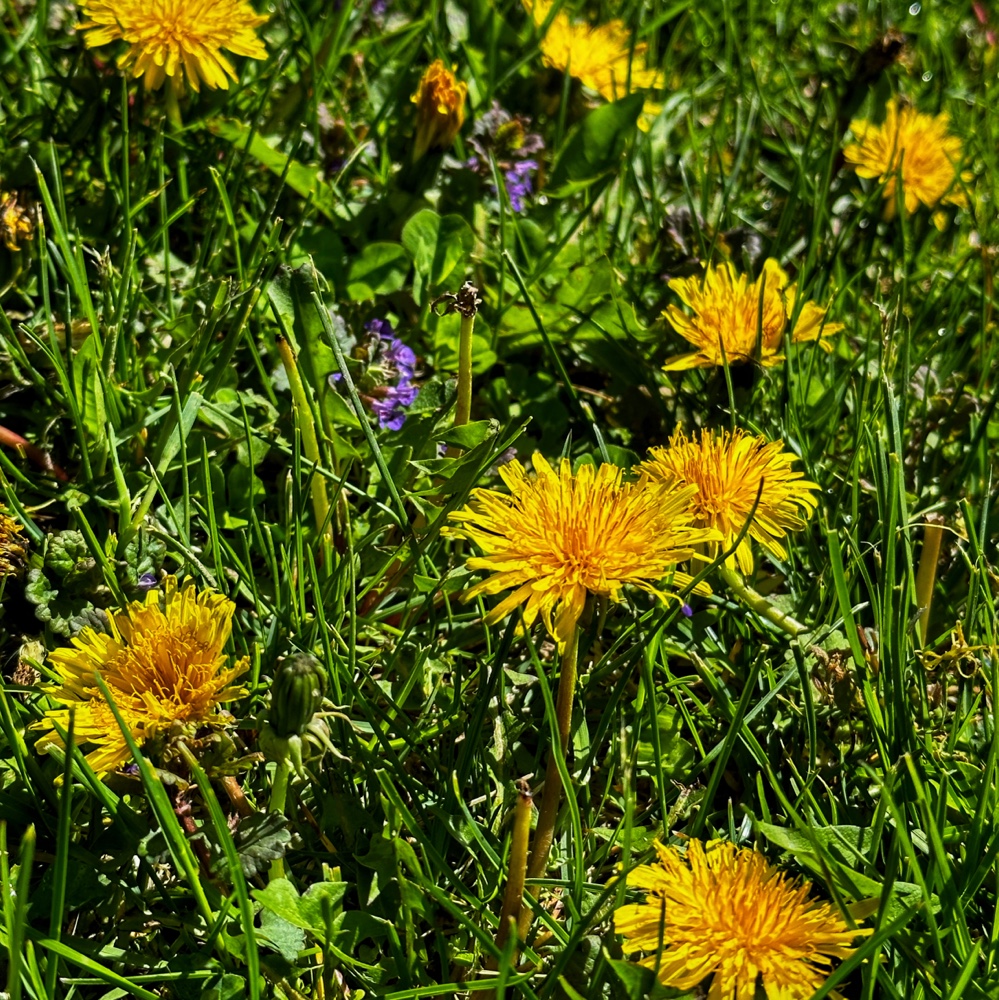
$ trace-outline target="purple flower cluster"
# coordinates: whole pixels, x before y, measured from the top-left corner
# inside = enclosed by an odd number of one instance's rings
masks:
[[[491,161],[495,162],[497,169],[503,173],[505,186],[513,211],[518,213],[523,210],[527,197],[533,193],[533,175],[540,167],[534,156],[545,148],[541,136],[528,131],[530,120],[523,116],[510,114],[494,101],[492,107],[476,121],[469,143],[475,154],[465,164],[466,168],[490,179],[489,186],[496,194],[496,187],[492,179]]]
[[[396,336],[389,320],[373,319],[364,326],[368,336],[352,353],[355,358],[365,362],[364,372],[357,378],[360,396],[378,419],[380,427],[395,430],[400,430],[406,419],[405,409],[415,401],[420,389],[411,383],[415,376],[416,354]],[[331,376],[332,382],[339,382],[343,376],[338,372]]]
[[[402,427],[406,417],[404,410],[414,402],[418,394],[418,388],[411,383],[415,375],[416,356],[414,352],[394,335],[393,327],[389,321],[375,318],[364,326],[370,336],[368,354],[369,360],[368,375],[380,374],[384,381],[382,385],[374,387],[371,391],[372,401],[369,406],[378,418],[380,427],[398,431]]]

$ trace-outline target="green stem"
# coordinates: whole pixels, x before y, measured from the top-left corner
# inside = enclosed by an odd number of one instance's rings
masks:
[[[530,857],[527,868],[527,879],[539,879],[545,873],[556,830],[556,825],[561,798],[562,780],[557,761],[557,757],[553,749],[548,759],[542,802]],[[561,755],[565,757],[568,747],[575,688],[577,678],[578,626],[576,622],[567,638],[562,652],[561,668],[556,705],[556,721]],[[518,931],[522,940],[526,935],[533,914],[529,907],[522,907],[518,923]],[[533,886],[529,891],[535,898],[538,894],[539,889]]]
[[[468,422],[470,417],[472,393],[472,342],[475,314],[462,315],[459,336],[459,357],[457,397],[454,426],[462,426]]]
[[[306,456],[314,465],[311,488],[311,496],[317,531],[323,533],[324,543],[330,544],[332,526],[329,522],[329,502],[326,481],[317,468],[321,463],[319,444],[312,412],[293,350],[287,340],[279,336],[276,342],[288,378],[302,439],[302,446]]]
[[[291,762],[284,756],[277,764],[274,776],[268,810],[285,815],[288,788],[291,771]],[[279,857],[272,862],[269,871],[269,880],[285,878],[283,859]]]
[[[180,132],[183,130],[183,126],[177,93],[175,89],[173,77],[167,81],[165,89],[165,109],[167,117],[175,131]]]
[[[761,617],[775,625],[794,638],[811,630],[807,626],[797,621],[774,606],[746,583],[740,575],[732,568],[723,565],[718,568],[719,574],[728,586],[739,599]]]

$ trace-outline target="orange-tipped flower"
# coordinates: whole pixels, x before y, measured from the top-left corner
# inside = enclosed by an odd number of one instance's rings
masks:
[[[649,952],[639,963],[655,971],[662,985],[689,992],[711,976],[710,1000],[746,1000],[763,994],[771,1000],[808,1000],[828,977],[832,958],[847,958],[853,953],[852,941],[872,930],[850,928],[831,903],[809,898],[810,883],[798,883],[770,865],[760,852],[721,841],[702,842],[692,839],[683,855],[675,848],[656,843],[657,863],[639,867],[627,875],[627,885],[648,891],[646,902],[621,906],[615,913],[615,928],[625,939],[625,951]]]
[[[650,449],[650,458],[639,467],[651,480],[681,487],[697,486],[697,492],[690,500],[697,526],[715,528],[722,540],[707,547],[711,556],[730,548],[751,516],[748,532],[726,564],[748,575],[754,570],[750,539],[754,539],[776,558],[787,558],[781,540],[791,530],[801,529],[818,504],[813,492],[820,488],[791,468],[796,456],[784,450],[782,441],[771,442],[764,436],[751,436],[739,428],[730,433],[702,430],[698,439],[688,438],[682,429],[677,429],[667,446]]]
[[[726,262],[718,266],[706,265],[704,275],[673,280],[669,286],[692,312],[691,316],[674,304],[662,313],[677,332],[697,348],[697,352],[669,358],[663,366],[664,371],[711,367],[756,360],[767,368],[783,360],[782,350],[785,333],[795,342],[816,341],[827,351],[832,348],[824,339],[843,329],[842,324],[825,322],[826,309],[811,300],[802,305],[793,329],[787,330],[794,312],[797,289],[775,259],[768,259],[764,264],[762,276],[754,282]]]
[[[452,70],[448,69],[441,59],[436,59],[421,78],[417,91],[411,99],[416,106],[417,124],[413,159],[419,160],[429,149],[447,149],[453,142],[465,120],[466,84],[457,80]]]
[[[877,179],[882,182],[886,218],[893,218],[897,206],[896,181],[901,176],[904,209],[907,214],[913,213],[921,203],[931,209],[940,202],[964,206],[966,198],[959,185],[958,166],[962,153],[961,140],[948,133],[949,119],[946,113],[935,116],[921,114],[914,107],[900,106],[897,98],[887,103],[884,123],[878,124],[861,119],[851,122],[850,129],[857,140],[844,148],[845,159],[861,177]]]
[[[146,90],[158,89],[168,77],[179,87],[185,77],[192,88],[198,92],[202,81],[210,88],[229,89],[229,79],[237,80],[235,69],[221,50],[256,59],[266,59],[266,49],[254,30],[269,19],[265,16],[257,15],[247,0],[80,0],[81,8],[88,19],[81,23],[88,47],[97,47],[123,39],[130,47],[118,60],[119,67],[129,70],[133,78],[143,77]]]

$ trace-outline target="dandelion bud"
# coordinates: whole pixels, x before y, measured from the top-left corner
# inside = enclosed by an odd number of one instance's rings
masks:
[[[445,149],[451,145],[464,123],[467,86],[462,82],[457,81],[453,72],[447,68],[441,59],[434,61],[421,78],[417,91],[411,99],[416,106],[417,123],[414,152],[414,160],[418,160],[431,148]]]
[[[307,654],[299,654],[283,661],[277,669],[272,686],[271,706],[267,715],[267,721],[275,736],[281,739],[302,735],[320,707],[325,689],[324,676],[315,658]]]

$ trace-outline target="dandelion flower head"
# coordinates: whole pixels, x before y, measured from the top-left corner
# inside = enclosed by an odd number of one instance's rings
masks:
[[[960,139],[948,133],[949,119],[946,113],[934,116],[919,113],[914,107],[900,106],[897,97],[888,102],[883,123],[878,124],[865,120],[854,120],[849,127],[856,140],[844,148],[844,157],[860,177],[875,178],[882,182],[886,218],[893,218],[897,206],[896,182],[900,173],[905,212],[911,215],[921,204],[932,208],[941,202],[957,205],[965,205],[965,196],[958,184],[958,167],[962,152]]]
[[[0,579],[19,573],[25,554],[24,540],[20,523],[10,516],[6,508],[0,505]]]
[[[474,489],[471,504],[449,516],[459,524],[447,533],[472,540],[484,555],[468,559],[468,568],[491,574],[466,592],[466,599],[512,590],[487,616],[486,622],[495,623],[522,606],[525,626],[531,626],[539,616],[561,645],[573,633],[589,593],[619,600],[622,587],[630,584],[662,598],[669,597],[657,585],[669,575],[675,588],[688,584],[691,577],[673,571],[676,565],[691,559],[697,547],[718,539],[714,530],[696,526],[689,505],[694,489],[674,485],[624,482],[623,470],[613,465],[583,465],[574,476],[567,458],[555,470],[538,453],[532,458],[536,476],[531,477],[516,459],[498,469],[509,493],[485,489]]]
[[[467,85],[457,80],[453,70],[449,70],[441,59],[436,59],[425,72],[411,100],[416,106],[417,124],[413,159],[419,159],[429,150],[434,148],[445,149],[451,145],[465,121],[465,103],[467,95]]]
[[[72,646],[51,652],[50,660],[62,683],[46,692],[61,705],[33,727],[50,731],[38,741],[38,749],[44,752],[50,744],[64,745],[55,725],[68,732],[70,710],[75,711],[74,741],[93,746],[86,759],[100,776],[126,763],[131,754],[111,710],[97,686],[95,674],[99,670],[132,736],[140,745],[156,739],[191,733],[199,727],[219,723],[218,707],[246,693],[232,682],[248,668],[247,657],[230,666],[223,649],[230,636],[234,604],[222,595],[209,590],[197,592],[191,580],[179,587],[175,577],[166,577],[162,593],[150,591],[143,602],[134,602],[123,611],[108,616],[109,632],[105,634],[88,627],[72,640]]]
[[[615,929],[626,937],[625,950],[651,952],[639,963],[655,971],[662,985],[688,991],[712,975],[708,1000],[753,1000],[759,980],[769,1000],[808,1000],[829,976],[832,958],[846,958],[853,953],[852,941],[872,931],[851,929],[831,904],[809,898],[810,883],[799,883],[772,867],[761,853],[726,842],[689,840],[685,856],[676,849],[657,843],[658,863],[639,867],[627,876],[628,885],[648,891],[646,902],[621,906],[615,913]]]
[[[98,47],[122,39],[130,46],[117,62],[122,69],[129,69],[133,78],[143,77],[146,90],[158,89],[168,77],[179,86],[185,77],[194,91],[199,91],[202,80],[209,88],[229,89],[229,79],[237,80],[235,69],[222,50],[254,59],[266,59],[267,52],[254,30],[268,20],[267,16],[257,15],[247,0],[80,0],[81,8],[88,19],[81,23],[88,47]]]
[[[664,88],[664,75],[646,64],[648,45],[643,42],[633,44],[630,32],[619,19],[597,26],[573,23],[561,9],[551,20],[541,41],[541,50],[545,65],[569,74],[610,102],[615,101],[635,91]],[[550,0],[521,0],[525,9],[532,14],[536,25],[541,28],[549,18],[553,4]],[[639,126],[647,131],[651,120],[660,111],[660,106],[646,102]]]
[[[723,539],[707,549],[712,556],[731,547],[752,514],[748,532],[726,564],[748,575],[753,571],[753,558],[750,539],[754,539],[776,558],[787,558],[781,540],[790,531],[802,528],[818,505],[814,493],[819,487],[791,468],[796,456],[784,450],[782,442],[748,434],[740,429],[719,432],[703,429],[698,438],[690,437],[679,427],[666,446],[650,449],[650,458],[639,467],[652,480],[684,486],[696,485],[698,492],[690,499],[698,525],[715,528]]]
[[[29,241],[33,239],[34,229],[33,213],[30,207],[20,202],[16,192],[0,193],[0,239],[11,253],[21,251],[23,241]]]
[[[697,348],[696,352],[672,357],[662,366],[665,371],[712,367],[755,360],[766,367],[778,364],[783,358],[781,351],[795,305],[797,290],[777,261],[771,258],[765,261],[761,277],[754,282],[738,272],[732,264],[706,265],[704,275],[673,280],[669,286],[691,311],[690,316],[677,305],[672,305],[662,313],[676,331]],[[826,351],[832,349],[825,338],[843,329],[842,324],[825,322],[826,309],[811,300],[802,305],[790,335],[794,342],[817,341]]]

